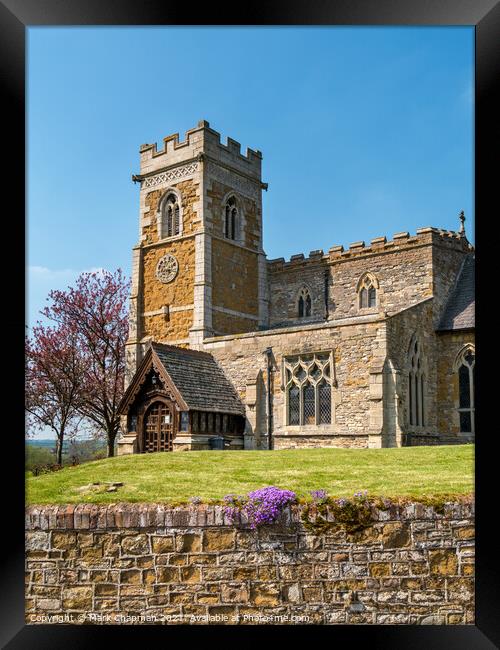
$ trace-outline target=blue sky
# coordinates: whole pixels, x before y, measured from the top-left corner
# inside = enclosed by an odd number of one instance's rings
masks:
[[[28,174],[27,250],[28,264],[28,322],[33,324],[50,288],[65,288],[81,271],[99,268],[130,270],[131,249],[138,239],[139,192],[130,175],[139,171],[139,146],[178,131],[181,138],[203,118],[217,131],[263,153],[263,178],[270,190],[263,193],[264,245],[269,259],[364,240],[430,225],[457,231],[459,210],[466,210],[468,236],[473,242],[473,127],[474,37],[472,27],[260,28],[35,28],[28,28],[27,134]]]

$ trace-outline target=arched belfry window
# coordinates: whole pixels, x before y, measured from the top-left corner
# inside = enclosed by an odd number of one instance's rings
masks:
[[[161,238],[171,237],[180,234],[181,230],[181,211],[180,200],[177,194],[171,191],[167,193],[162,201],[161,210]]]
[[[373,275],[369,273],[365,273],[359,280],[357,289],[358,293],[359,309],[369,308],[377,307],[377,298],[378,282]]]
[[[224,235],[227,239],[236,240],[239,238],[239,209],[235,196],[230,196],[226,201],[224,209]]]
[[[473,345],[467,345],[458,356],[455,366],[458,374],[459,402],[458,406],[460,429],[460,433],[475,433],[475,428],[474,415],[475,413],[474,384],[475,351]]]
[[[298,318],[308,317],[312,315],[312,301],[310,292],[307,287],[302,287],[299,291],[297,298],[297,314]]]
[[[409,350],[408,389],[408,402],[409,424],[412,426],[425,426],[425,409],[424,404],[425,382],[425,377],[423,365],[423,358],[421,346],[416,337],[412,337]]]
[[[284,384],[286,399],[286,419],[287,425],[294,426],[308,425],[331,424],[332,420],[333,354],[328,352],[290,357],[283,360]]]

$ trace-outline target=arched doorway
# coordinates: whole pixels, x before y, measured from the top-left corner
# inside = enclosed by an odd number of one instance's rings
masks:
[[[143,425],[143,452],[172,451],[173,447],[174,429],[174,421],[175,413],[172,405],[162,401],[154,401],[148,408],[144,416]]]

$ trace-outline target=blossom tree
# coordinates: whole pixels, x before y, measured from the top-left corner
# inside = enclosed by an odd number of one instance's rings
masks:
[[[77,278],[75,286],[64,291],[52,290],[48,296],[52,303],[41,312],[48,318],[71,333],[77,339],[77,348],[81,356],[84,372],[79,392],[78,410],[80,414],[94,423],[107,434],[108,456],[113,456],[115,442],[119,429],[118,405],[124,391],[125,361],[125,344],[128,333],[127,303],[130,285],[119,268],[115,273],[104,270],[88,273],[83,273]]]
[[[74,333],[61,326],[57,327],[46,327],[39,324],[33,328],[32,336],[26,339],[25,348],[26,376],[25,404],[28,424],[36,428],[50,427],[56,435],[56,462],[61,466],[64,439],[76,435],[78,416],[78,409],[81,404],[80,395],[84,374],[84,365]]]

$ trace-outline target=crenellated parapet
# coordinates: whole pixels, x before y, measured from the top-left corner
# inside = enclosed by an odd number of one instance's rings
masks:
[[[157,143],[140,145],[140,173],[132,178],[137,181],[142,181],[145,176],[183,164],[194,163],[201,160],[210,159],[237,169],[245,174],[260,180],[262,152],[247,148],[245,155],[241,151],[241,144],[228,136],[226,144],[222,143],[220,133],[211,128],[208,121],[202,119],[196,127],[187,131],[184,140],[180,141],[178,132],[163,138],[163,147],[159,150]]]
[[[363,241],[352,242],[346,250],[343,245],[335,245],[329,248],[328,253],[324,254],[322,250],[312,250],[306,258],[303,254],[293,254],[288,261],[284,257],[268,260],[268,272],[273,273],[316,265],[319,261],[334,263],[361,257],[430,245],[447,248],[452,250],[468,252],[474,249],[463,233],[431,227],[425,227],[417,230],[415,236],[407,232],[399,232],[394,234],[392,240],[387,240],[386,236],[375,237],[368,244]]]

